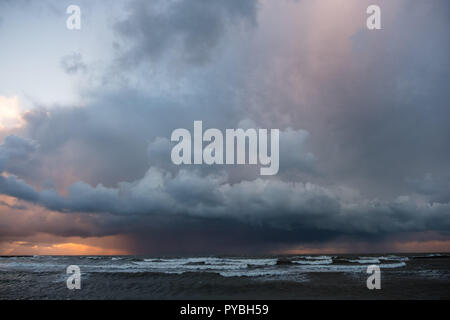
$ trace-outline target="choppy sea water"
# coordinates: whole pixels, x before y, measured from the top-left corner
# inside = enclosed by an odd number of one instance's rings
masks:
[[[188,257],[99,256],[46,256],[0,257],[0,299],[450,299],[450,254],[386,254],[384,255],[308,255],[286,256],[238,257],[224,256]],[[67,277],[66,270],[69,265],[78,265],[81,271],[81,290],[69,290],[66,285]],[[381,290],[367,290],[366,279],[371,275],[366,273],[368,265],[378,265],[381,270]]]

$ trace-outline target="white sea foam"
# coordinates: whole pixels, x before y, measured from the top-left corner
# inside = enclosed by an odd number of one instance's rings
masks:
[[[211,272],[220,274],[227,277],[239,276],[256,277],[276,277],[281,278],[289,276],[295,278],[311,272],[363,272],[367,266],[363,263],[355,265],[343,265],[333,264],[332,257],[323,256],[312,259],[307,259],[303,257],[292,260],[293,264],[277,265],[277,259],[228,258],[206,257],[162,259],[145,259],[141,261],[134,261],[129,258],[110,257],[106,258],[89,259],[72,257],[63,257],[21,258],[22,257],[0,259],[0,270],[2,271],[55,272],[64,274],[68,265],[75,264],[79,266],[83,274],[102,272],[124,272],[128,273],[155,272],[171,274],[182,274],[188,272]],[[392,263],[377,264],[383,269],[400,268],[406,265],[404,261],[397,260]],[[371,257],[371,263],[375,258]]]
[[[383,260],[400,261],[409,261],[409,258],[407,257],[397,256],[393,255],[389,255],[387,256],[382,256],[378,257],[379,260]]]
[[[138,261],[133,263],[143,268],[147,268],[153,270],[173,270],[189,271],[202,270],[231,270],[246,269],[250,266],[257,267],[272,266],[276,264],[276,259],[253,259],[231,258],[202,257],[204,258],[191,258],[169,259],[144,259],[144,261]]]
[[[219,274],[225,277],[243,277],[241,276],[249,277],[253,277],[274,276],[280,276],[289,274],[289,270],[277,270],[274,269],[270,270],[256,270],[234,271],[223,271]]]
[[[310,260],[328,260],[334,257],[328,256],[305,256],[303,257],[302,258]]]
[[[377,258],[367,257],[361,257],[358,259],[348,259],[347,261],[354,263],[367,264],[379,264],[380,262],[381,261]]]
[[[321,259],[319,260],[294,260],[291,262],[295,264],[306,265],[323,265],[332,264],[334,260],[330,259]]]
[[[348,272],[363,271],[367,269],[367,265],[302,265],[296,267],[299,271],[306,272]],[[406,265],[403,261],[398,263],[386,264],[377,264],[381,268],[391,269],[404,267]]]

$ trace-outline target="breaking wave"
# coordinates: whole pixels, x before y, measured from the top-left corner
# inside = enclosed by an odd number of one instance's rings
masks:
[[[177,258],[155,258],[131,256],[116,256],[112,257],[98,256],[72,257],[48,257],[44,256],[26,257],[0,257],[0,271],[17,270],[31,272],[60,272],[72,264],[78,265],[83,273],[150,273],[167,274],[202,273],[214,273],[224,277],[246,277],[270,279],[285,279],[294,277],[298,279],[305,279],[304,274],[320,272],[358,272],[366,270],[368,265],[375,264],[382,268],[391,269],[404,267],[409,260],[406,256],[391,255],[381,256],[330,256],[326,255],[316,256],[298,256],[291,256],[259,258],[241,257],[199,257]]]

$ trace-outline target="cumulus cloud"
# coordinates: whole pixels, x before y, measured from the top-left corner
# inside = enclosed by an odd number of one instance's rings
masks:
[[[67,212],[105,213],[130,216],[153,216],[162,215],[169,216],[176,220],[180,217],[192,217],[225,219],[247,224],[268,224],[274,229],[285,229],[289,230],[301,227],[308,230],[321,230],[352,234],[375,234],[405,231],[447,230],[449,226],[450,203],[423,203],[407,197],[400,197],[391,203],[377,200],[368,201],[358,196],[356,192],[349,189],[322,187],[311,183],[293,182],[284,182],[280,180],[259,179],[230,184],[225,173],[205,176],[194,170],[182,169],[175,174],[152,166],[142,179],[131,182],[120,182],[116,188],[108,188],[100,184],[94,187],[82,182],[75,183],[68,188],[66,196],[62,196],[53,190],[37,191],[23,181],[13,176],[0,178],[0,192],[24,200],[33,202],[54,211]]]

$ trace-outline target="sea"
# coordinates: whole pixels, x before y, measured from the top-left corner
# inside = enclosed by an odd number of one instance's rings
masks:
[[[423,253],[419,254],[353,254],[299,255],[233,256],[159,257],[143,256],[0,256],[0,299],[52,300],[143,299],[197,299],[252,299],[269,300],[289,299],[450,299],[450,254],[440,253]],[[380,271],[380,289],[369,289],[367,285],[368,278],[374,274],[367,269],[372,265],[378,266]],[[69,289],[68,282],[75,284],[73,274],[67,272],[69,266],[78,266],[80,289]]]

